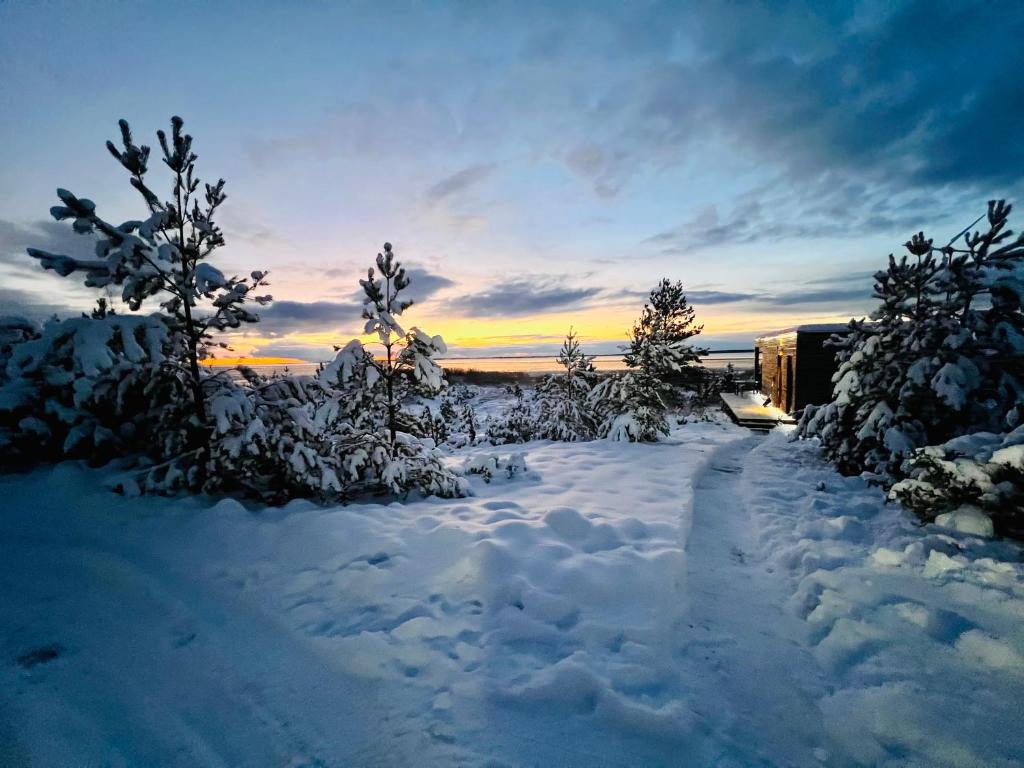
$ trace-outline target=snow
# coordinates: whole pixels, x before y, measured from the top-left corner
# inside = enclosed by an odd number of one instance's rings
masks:
[[[512,456],[490,445],[455,451],[449,461],[492,470],[469,476],[474,496],[321,508],[306,501],[268,508],[206,498],[123,498],[104,490],[107,473],[72,463],[0,477],[3,610],[0,749],[4,764],[307,766],[415,765],[570,766],[677,765],[1020,765],[1024,749],[1018,710],[1024,690],[1024,576],[1017,547],[954,527],[920,526],[861,479],[840,477],[821,462],[810,442],[790,443],[781,429],[765,437],[722,422],[684,424],[656,445],[606,441],[518,444]]]
[[[801,333],[843,333],[849,331],[849,325],[845,323],[820,323],[818,324],[804,324],[790,327],[768,333],[761,336],[756,340],[768,339],[788,334]]]
[[[992,537],[994,532],[992,520],[980,509],[971,505],[965,505],[953,511],[936,516],[935,524],[962,532],[984,537]]]
[[[935,525],[920,528],[899,505],[882,503],[882,491],[867,487],[861,479],[840,477],[820,463],[813,445],[787,442],[779,430],[751,452],[744,488],[761,548],[796,587],[789,608],[805,619],[814,656],[827,674],[827,691],[819,701],[823,727],[834,747],[830,760],[841,765],[1019,765],[1024,754],[1024,740],[1012,730],[1011,720],[1024,692],[1020,677],[1024,670],[1024,571],[1018,546],[977,536],[978,530],[952,530]],[[858,521],[858,527],[829,525],[847,517]]]

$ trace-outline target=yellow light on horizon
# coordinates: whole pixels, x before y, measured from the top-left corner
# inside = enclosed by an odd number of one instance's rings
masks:
[[[309,364],[308,361],[296,358],[282,357],[256,357],[212,358],[201,361],[201,364],[210,367],[227,367],[265,365],[304,365]]]

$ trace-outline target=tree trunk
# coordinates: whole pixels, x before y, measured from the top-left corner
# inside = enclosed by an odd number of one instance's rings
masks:
[[[195,330],[190,307],[188,303],[184,302],[185,331],[187,338],[193,397],[196,415],[201,424],[206,422],[206,414],[196,346]]]
[[[386,383],[388,403],[388,418],[390,437],[392,447],[396,446],[396,406],[394,398],[393,382],[394,372],[392,365],[392,360],[391,345],[386,345],[387,357],[387,370]]]

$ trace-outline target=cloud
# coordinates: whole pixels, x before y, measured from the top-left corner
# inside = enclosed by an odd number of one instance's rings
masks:
[[[873,281],[868,280],[860,288],[831,288],[808,291],[806,290],[794,291],[776,295],[760,297],[757,301],[774,306],[784,306],[837,304],[861,306],[866,302],[872,302]]]
[[[708,64],[698,69],[716,96],[712,104],[719,119],[725,104],[735,105],[728,124],[738,140],[779,155],[797,172],[838,168],[879,177],[897,186],[984,182],[1015,183],[1024,153],[1012,124],[1020,120],[1024,86],[1005,64],[1019,43],[1016,32],[1024,18],[1021,5],[1007,4],[989,14],[967,5],[935,3],[921,0],[859,12],[853,4],[845,9],[790,6],[803,14],[785,13],[794,28],[786,32],[781,18],[769,27],[782,33],[781,38],[764,34],[764,13],[738,13],[728,6],[703,6],[697,11]],[[675,75],[691,83],[694,71],[679,70]],[[941,41],[942,56],[933,56],[935,41]]]
[[[723,291],[711,289],[688,289],[684,287],[686,296],[689,302],[696,305],[700,304],[709,305],[734,303],[759,299],[763,295],[758,293]],[[602,304],[610,303],[634,305],[638,307],[649,301],[650,290],[628,289],[605,290],[600,297]]]
[[[412,301],[416,304],[423,304],[441,290],[456,285],[454,281],[442,275],[431,272],[425,268],[419,267],[406,267],[406,273],[410,280],[410,286],[400,295],[405,301]],[[346,277],[351,277],[354,283],[357,279],[365,279],[365,272],[361,270],[357,273],[350,270],[332,270],[325,273],[333,277],[338,277],[340,273]],[[351,295],[351,300],[361,307],[365,294],[361,288],[356,288]]]
[[[446,310],[462,316],[475,317],[514,317],[566,311],[579,308],[600,294],[602,289],[595,287],[571,287],[564,285],[562,279],[548,276],[533,276],[513,279],[495,287],[450,301],[446,305]]]
[[[266,224],[267,215],[240,205],[236,201],[232,201],[218,217],[224,231],[226,240],[229,244],[239,240],[252,245],[281,245],[287,242],[283,236],[273,228]]]
[[[729,207],[710,204],[693,211],[683,223],[648,237],[642,242],[666,254],[679,254],[732,244],[746,245],[754,243],[837,238],[860,238],[881,234],[904,238],[921,229],[946,228],[952,236],[960,227],[960,221],[954,222],[950,210],[984,212],[986,203],[983,198],[969,193],[955,194],[948,190],[933,194],[908,191],[896,192],[829,175],[795,188],[775,181],[737,196]]]
[[[39,293],[4,287],[0,287],[0,315],[18,316],[39,322],[56,315],[60,317],[76,316],[82,311],[82,307],[60,301],[54,301],[54,297],[49,297]]]
[[[591,183],[596,194],[603,198],[613,198],[620,192],[635,172],[635,162],[627,151],[607,146],[603,147],[592,142],[573,147],[566,151],[563,158],[566,165],[572,172]]]
[[[323,362],[332,359],[336,353],[332,344],[305,344],[294,342],[282,341],[257,346],[252,349],[250,356],[259,357],[274,357],[295,358],[312,362]],[[347,343],[347,338],[339,339],[339,343]]]
[[[276,300],[266,307],[255,309],[261,319],[255,331],[260,334],[281,335],[306,331],[336,331],[347,334],[359,333],[361,329],[364,293],[360,289],[352,292],[349,301],[321,301],[305,302],[286,300]],[[456,285],[452,280],[421,267],[411,267],[406,270],[411,279],[410,287],[402,296],[421,304],[440,290]],[[333,278],[352,276],[354,282],[357,273],[349,270],[330,269],[322,273]]]
[[[712,289],[688,289],[684,292],[688,300],[694,307],[750,302],[766,307],[832,304],[847,304],[852,301],[863,301],[871,297],[873,283],[871,275],[866,273],[853,273],[836,277],[804,281],[808,284],[829,286],[814,290],[803,289],[783,292],[757,291],[727,291]],[[619,299],[639,305],[649,300],[649,292],[627,289],[607,292],[601,296],[610,300]],[[853,287],[842,287],[852,283]]]
[[[29,247],[79,258],[94,258],[95,238],[91,234],[76,234],[69,223],[52,220],[40,220],[22,224],[0,219],[0,263],[37,269],[39,264],[27,254],[25,250]]]
[[[281,300],[272,302],[269,306],[257,309],[260,320],[255,329],[261,334],[281,335],[304,331],[331,331],[344,328],[359,330],[362,304],[354,302],[338,302],[324,301],[304,302]]]
[[[404,295],[418,304],[422,304],[438,292],[444,289],[455,285],[455,282],[445,276],[433,273],[424,268],[416,267],[410,267],[405,270],[410,279],[410,284]]]
[[[634,173],[684,162],[689,150],[724,140],[745,161],[785,171],[791,180],[810,180],[830,172],[880,184],[892,190],[952,185],[981,186],[991,192],[1020,187],[1019,169],[1024,162],[1024,149],[1015,128],[1024,116],[1024,82],[1006,62],[1016,60],[1024,6],[1006,3],[983,14],[969,4],[917,2],[870,6],[798,3],[764,5],[715,3],[680,5],[674,19],[661,22],[677,31],[683,56],[657,55],[655,41],[647,41],[651,58],[627,75],[629,86],[611,92],[592,108],[596,119],[600,110],[605,135],[568,162],[595,175],[611,156],[629,164]],[[938,42],[943,55],[933,55]]]
[[[865,213],[891,192],[967,187],[988,196],[1019,190],[1024,144],[1016,139],[1024,105],[1024,81],[1007,62],[1017,61],[1024,5],[1007,3],[984,9],[968,4],[913,0],[903,3],[643,3],[600,9],[581,3],[532,8],[528,19],[496,6],[429,19],[440,26],[448,43],[443,52],[418,33],[426,19],[414,8],[397,34],[401,53],[351,83],[344,100],[333,103],[322,122],[294,135],[270,136],[251,148],[254,157],[267,164],[283,157],[311,159],[337,158],[396,167],[418,162],[462,162],[462,169],[425,190],[426,199],[433,203],[470,188],[493,172],[492,157],[517,157],[510,174],[543,173],[552,159],[604,200],[635,190],[667,169],[700,165],[712,175],[755,184],[767,175],[788,186],[818,188],[822,177],[849,179],[868,185],[869,197],[848,196],[854,210]],[[829,228],[783,206],[784,201],[768,197],[766,220],[778,224],[774,237],[797,236],[808,230],[827,236]],[[353,19],[350,34],[360,35],[361,26],[381,19]],[[840,226],[840,237],[855,230]]]
[[[113,289],[99,291],[84,286],[79,277],[62,278],[54,273],[45,271],[36,259],[29,256],[24,250],[29,247],[80,258],[94,258],[94,236],[76,234],[67,222],[40,220],[22,224],[0,219],[0,284],[4,289],[0,297],[0,313],[25,315],[32,319],[43,319],[54,314],[61,316],[75,315],[95,305],[96,298],[101,295],[116,295]],[[120,299],[114,299],[113,304],[120,305]]]
[[[704,304],[726,304],[754,300],[758,298],[757,294],[737,292],[728,292],[709,290],[694,290],[686,293],[689,302],[695,305]]]
[[[492,174],[496,167],[495,163],[488,163],[469,166],[435,184],[428,188],[426,196],[429,203],[434,204],[447,197],[454,195],[475,185]]]

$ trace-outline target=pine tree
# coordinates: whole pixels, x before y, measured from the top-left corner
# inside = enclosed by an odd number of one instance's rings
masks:
[[[920,233],[905,244],[908,254],[898,259],[890,255],[888,269],[875,275],[875,295],[881,302],[870,323],[851,322],[850,333],[837,344],[839,366],[832,403],[805,411],[799,433],[820,438],[825,454],[845,472],[871,472],[886,487],[904,478],[943,477],[937,457],[956,457],[962,435],[1006,432],[1019,426],[1024,405],[1024,286],[1018,276],[1024,268],[1024,234],[1014,239],[1006,224],[1012,207],[999,200],[988,203],[987,229],[970,234],[968,228],[941,247]],[[926,505],[920,499],[938,499],[943,490],[930,495],[905,484],[899,493],[921,511]],[[963,495],[960,491],[946,495],[949,500]]]
[[[463,411],[463,417],[466,428],[466,432],[470,446],[475,444],[477,439],[477,420],[475,411],[470,404],[465,404]]]
[[[465,481],[445,466],[432,441],[419,438],[411,429],[418,421],[417,415],[402,409],[411,391],[435,395],[444,387],[443,373],[433,356],[447,350],[440,336],[430,336],[414,326],[406,333],[396,320],[413,304],[399,296],[410,284],[408,275],[395,258],[391,244],[387,243],[375,259],[380,279],[371,267],[361,285],[365,294],[363,314],[366,334],[375,334],[384,354],[377,358],[358,340],[351,340],[317,376],[330,394],[325,408],[319,409],[335,436],[342,471],[340,477],[350,491],[362,490],[404,494],[414,489],[428,495],[459,496],[466,492]]]
[[[369,268],[366,280],[359,280],[365,295],[363,313],[366,334],[375,333],[385,353],[382,361],[370,358],[384,383],[387,426],[392,445],[396,444],[398,428],[398,415],[404,386],[410,379],[430,391],[437,392],[442,388],[443,372],[432,356],[448,351],[440,336],[430,336],[414,326],[407,334],[397,320],[414,302],[400,299],[399,294],[410,285],[410,280],[405,270],[397,260],[390,244],[385,242],[383,252],[377,254],[376,263],[381,279],[376,278],[373,268]]]
[[[663,278],[652,291],[629,335],[629,345],[623,358],[629,369],[642,369],[649,375],[668,383],[673,382],[688,384],[698,381],[701,374],[700,357],[708,351],[690,346],[688,340],[701,333],[703,325],[695,325],[695,309],[689,305],[681,282]]]
[[[536,438],[566,441],[588,440],[595,436],[596,429],[588,401],[596,373],[592,358],[583,353],[576,332],[570,327],[556,361],[565,369],[564,373],[546,377],[537,388],[537,426],[534,433]]]
[[[217,342],[213,335],[259,319],[244,306],[252,291],[266,284],[266,272],[253,271],[248,278],[228,277],[207,261],[226,242],[213,217],[226,199],[223,178],[199,191],[201,181],[195,174],[197,156],[192,149],[192,136],[182,133],[183,121],[176,116],[171,119],[171,135],[157,131],[164,162],[171,174],[171,198],[163,202],[147,183],[150,147],[135,145],[127,120],[119,121],[122,149],[108,141],[107,148],[129,174],[131,186],[141,195],[149,213],[144,220],[128,221],[116,226],[99,217],[94,203],[60,188],[57,193],[63,204],[50,209],[56,220],[73,219],[74,232],[96,237],[95,259],[80,259],[30,248],[29,254],[62,276],[83,273],[86,286],[98,288],[121,287],[121,299],[135,312],[150,298],[157,298],[173,340],[169,361],[190,385],[193,411],[200,426],[207,422],[201,363]],[[271,296],[254,296],[256,303],[266,304]]]
[[[695,311],[688,303],[681,282],[673,283],[665,277],[651,292],[649,299],[629,334],[629,344],[623,357],[628,369],[624,374],[609,377],[596,386],[591,394],[591,402],[599,422],[599,435],[614,440],[653,441],[670,431],[664,414],[673,400],[673,383],[693,387],[700,383],[703,374],[698,362],[706,350],[692,347],[687,341],[702,331],[703,326],[695,325]]]

